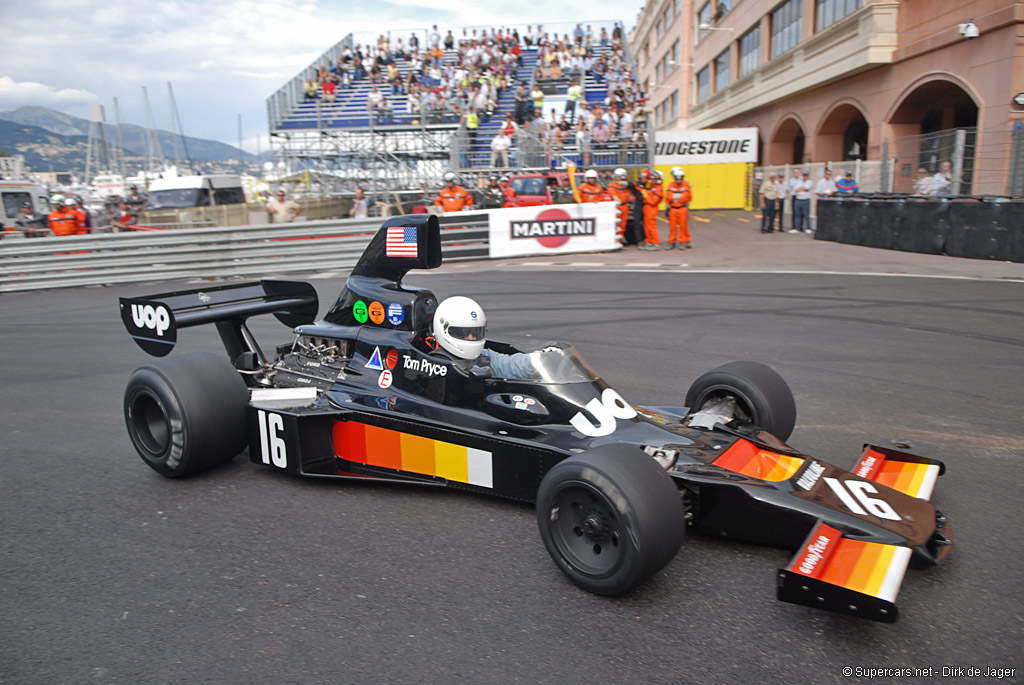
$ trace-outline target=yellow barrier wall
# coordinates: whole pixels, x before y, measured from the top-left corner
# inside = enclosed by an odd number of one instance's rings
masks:
[[[690,205],[690,209],[720,208],[725,209],[743,209],[746,205],[747,163],[738,163],[689,165],[684,168],[685,178],[691,185],[694,198]],[[660,166],[655,167],[664,174],[666,188],[673,181],[671,173],[672,166]]]

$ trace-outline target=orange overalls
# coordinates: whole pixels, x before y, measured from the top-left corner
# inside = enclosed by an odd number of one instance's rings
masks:
[[[669,220],[670,229],[668,241],[669,246],[678,241],[681,245],[691,243],[691,238],[688,227],[688,204],[692,199],[692,190],[690,184],[684,180],[675,181],[668,186]]]
[[[657,225],[657,218],[658,208],[662,201],[663,197],[663,186],[658,181],[652,181],[653,185],[649,188],[641,191],[643,195],[644,207],[643,206],[645,240],[648,244],[659,245],[660,241]]]
[[[48,219],[50,227],[53,233],[58,236],[64,236],[73,235],[79,232],[80,228],[78,219],[74,211],[60,210],[55,210],[49,214]]]
[[[472,198],[465,189],[457,185],[450,187],[446,187],[441,190],[436,199],[434,204],[443,208],[443,212],[453,212],[472,207]]]
[[[633,192],[625,185],[621,182],[615,182],[609,185],[609,191],[614,197],[618,204],[617,208],[619,213],[617,231],[620,242],[624,241],[625,231],[629,220],[630,212],[630,208],[634,200]]]
[[[602,186],[596,183],[585,182],[579,186],[579,192],[582,203],[593,203],[603,201],[610,199]]]
[[[506,184],[503,188],[503,192],[506,199],[503,205],[503,208],[510,208],[515,206],[515,192],[510,184]]]

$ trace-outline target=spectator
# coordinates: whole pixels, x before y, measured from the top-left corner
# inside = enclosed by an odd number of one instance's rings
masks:
[[[140,193],[136,185],[132,185],[130,188],[129,194],[126,200],[133,212],[136,213],[143,211],[148,207],[148,197],[144,194]]]
[[[449,29],[444,39],[444,46],[445,50],[452,50],[454,47],[455,39],[451,29]]]
[[[790,181],[790,191],[793,197],[793,228],[788,232],[793,233],[805,232],[810,234],[809,215],[811,192],[811,183],[808,172],[795,169],[793,177]]]
[[[949,160],[942,162],[940,170],[932,179],[930,194],[934,196],[950,196],[951,192],[952,166]]]
[[[326,103],[334,103],[336,96],[336,90],[337,86],[336,77],[332,75],[327,78],[321,86],[323,93],[323,98]]]
[[[131,230],[137,220],[137,216],[131,211],[131,205],[127,202],[123,201],[118,204],[118,210],[112,223],[114,232],[126,230]]]
[[[62,199],[60,203],[56,203],[56,207],[51,213],[48,218],[50,229],[55,236],[66,236],[73,235],[80,232],[80,225],[74,209],[74,200],[70,197]]]
[[[31,235],[41,229],[48,228],[46,219],[33,210],[31,202],[23,202],[20,208],[20,212],[15,220],[15,226],[17,230],[27,235]]]
[[[364,188],[360,186],[356,188],[355,195],[352,201],[349,211],[349,216],[353,218],[360,219],[368,218],[370,209],[375,205],[375,201],[365,196]]]
[[[506,133],[503,126],[491,142],[491,166],[505,168],[510,167],[508,153],[512,142],[510,137]]]
[[[603,118],[598,118],[592,129],[592,138],[595,149],[600,150],[605,149],[611,134],[609,127]]]
[[[287,200],[284,190],[279,190],[276,195],[276,198],[269,201],[266,205],[265,210],[271,223],[284,223],[293,222],[297,216],[301,213],[302,207],[292,200]]]
[[[919,195],[930,195],[932,188],[932,178],[925,167],[920,167],[917,171],[918,175],[914,182],[914,194]]]
[[[852,171],[848,170],[844,172],[844,177],[835,182],[837,193],[842,194],[853,194],[858,192],[859,187],[853,176]]]
[[[761,232],[770,234],[774,232],[774,222],[776,209],[779,196],[779,190],[776,183],[777,175],[773,172],[764,183],[762,183],[759,191],[762,213]]]
[[[832,174],[831,170],[826,168],[821,179],[816,183],[815,192],[819,197],[830,197],[836,194],[837,190],[836,184],[832,179]]]
[[[313,100],[318,98],[319,89],[317,83],[311,79],[307,79],[304,89],[304,96],[306,101]]]
[[[570,123],[575,121],[577,106],[583,94],[583,90],[578,80],[574,78],[570,81],[570,85],[567,90],[567,100],[565,110],[565,114],[569,117]]]

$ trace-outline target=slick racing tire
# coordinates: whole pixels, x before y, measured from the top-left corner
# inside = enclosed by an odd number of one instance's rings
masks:
[[[604,445],[573,456],[555,465],[542,480],[537,497],[537,519],[543,543],[555,563],[574,584],[598,595],[619,595],[639,586],[659,571],[674,557],[682,542],[686,525],[680,492],[654,459],[634,446]]]
[[[790,437],[796,422],[796,404],[789,386],[779,374],[764,364],[752,361],[737,361],[726,364],[704,374],[693,383],[687,392],[685,401],[691,412],[699,411],[706,403],[732,396],[737,402],[737,418],[747,421],[767,431],[784,442]]]
[[[234,458],[247,446],[245,410],[250,396],[245,383],[226,358],[208,353],[194,353],[163,359],[138,368],[129,379],[124,396],[124,410],[127,429],[136,451],[150,467],[166,477],[179,477],[205,470]]]

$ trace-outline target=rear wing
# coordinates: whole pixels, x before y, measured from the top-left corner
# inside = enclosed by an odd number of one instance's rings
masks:
[[[243,328],[247,318],[255,315],[272,313],[284,324],[292,328],[314,322],[319,307],[317,291],[310,284],[301,282],[263,280],[258,282],[174,292],[139,298],[120,298],[121,318],[129,334],[142,349],[153,356],[163,356],[169,353],[176,343],[178,329],[215,322],[221,328],[226,327],[237,332]],[[229,354],[238,350],[228,349]]]
[[[804,542],[789,566],[778,571],[777,598],[783,601],[888,623],[894,622],[899,617],[895,601],[912,554],[911,548],[846,538],[840,531],[820,521]]]

